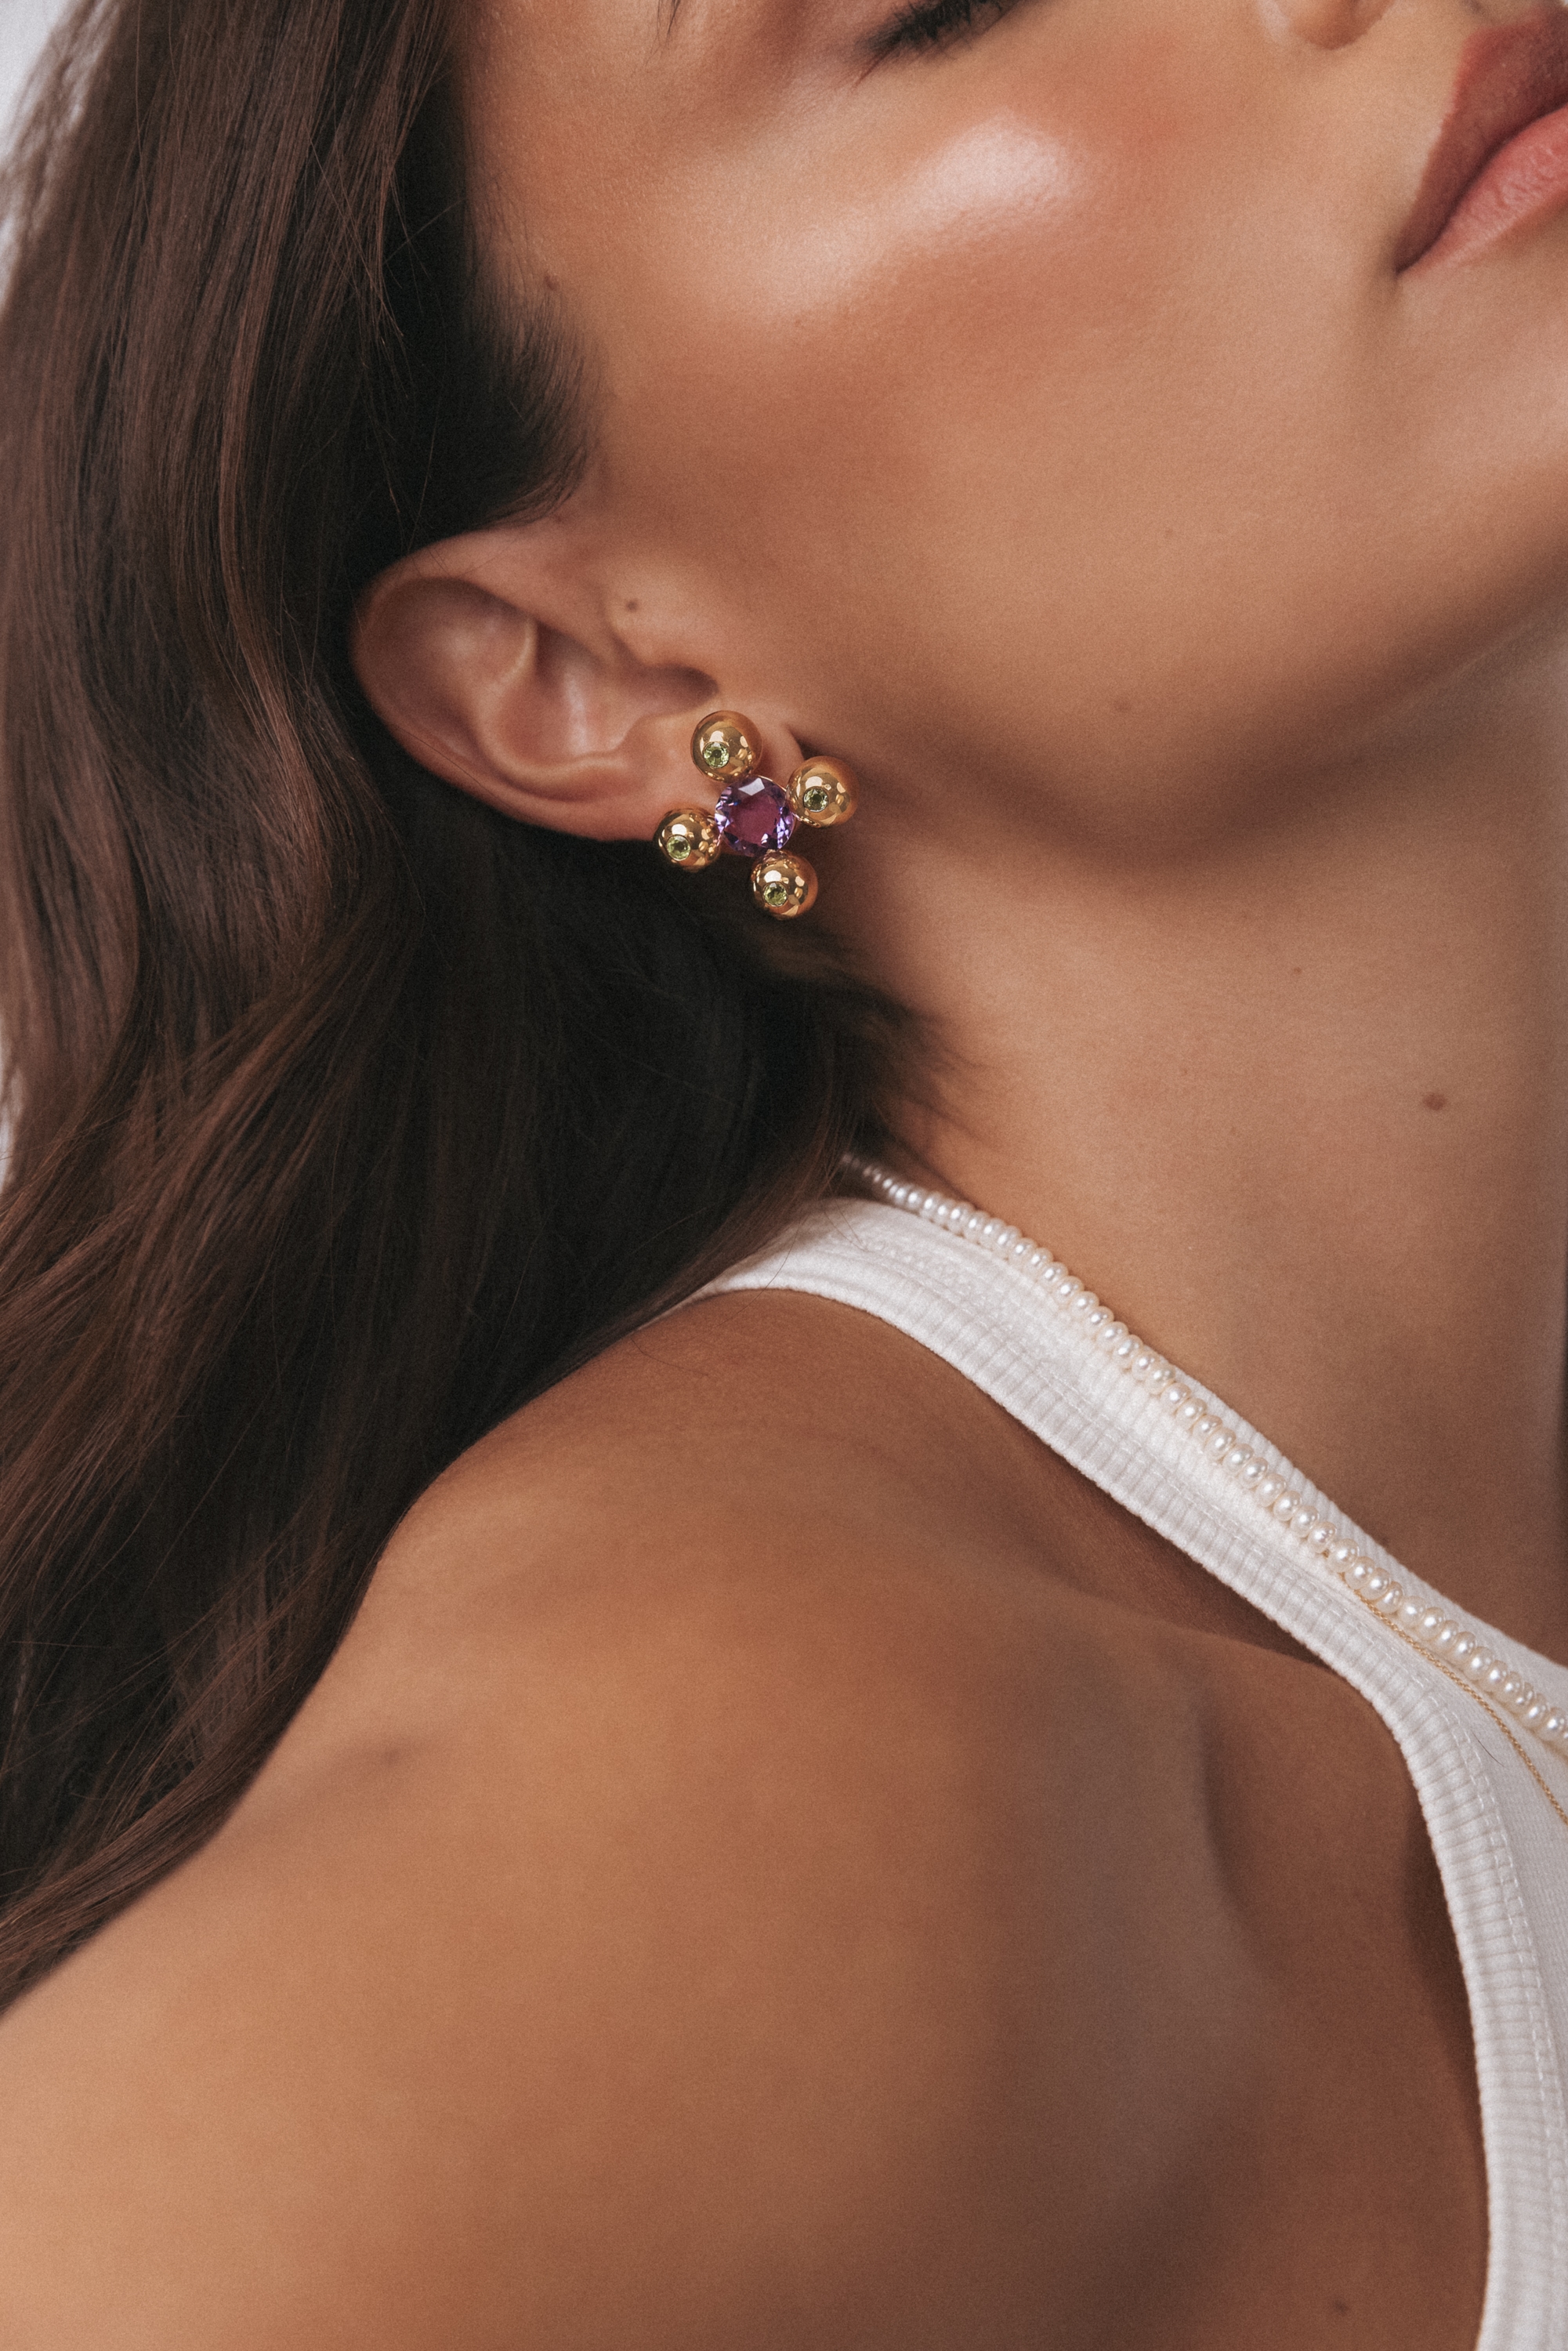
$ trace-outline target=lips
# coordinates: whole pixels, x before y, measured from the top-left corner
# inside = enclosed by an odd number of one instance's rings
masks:
[[[1526,17],[1490,28],[1473,37],[1465,52],[1450,106],[1394,259],[1397,270],[1408,269],[1436,245],[1469,191],[1500,151],[1531,124],[1568,104],[1568,9],[1552,4]]]

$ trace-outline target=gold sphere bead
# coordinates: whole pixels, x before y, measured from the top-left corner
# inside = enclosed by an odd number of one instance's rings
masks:
[[[814,870],[805,859],[784,852],[773,852],[758,858],[753,867],[750,886],[755,901],[770,914],[780,919],[790,919],[808,911],[817,898],[818,883]]]
[[[844,822],[854,814],[857,802],[857,784],[852,770],[842,761],[830,758],[814,758],[795,769],[785,788],[793,811],[803,823],[817,827],[829,827]]]
[[[722,785],[747,781],[761,766],[762,749],[759,734],[753,722],[734,712],[719,710],[709,714],[695,730],[691,746],[693,760],[704,776]]]
[[[661,823],[655,837],[658,848],[670,863],[687,872],[696,872],[713,863],[720,854],[721,842],[717,827],[712,813],[696,806],[673,810]]]

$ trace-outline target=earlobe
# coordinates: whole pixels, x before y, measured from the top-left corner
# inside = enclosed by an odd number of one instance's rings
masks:
[[[372,708],[404,749],[433,772],[519,820],[599,839],[649,838],[689,773],[687,747],[694,720],[716,698],[713,682],[697,670],[643,664],[588,612],[568,614],[563,598],[541,577],[534,598],[506,592],[530,583],[504,577],[484,534],[421,552],[373,581],[356,611],[350,647],[355,671]]]

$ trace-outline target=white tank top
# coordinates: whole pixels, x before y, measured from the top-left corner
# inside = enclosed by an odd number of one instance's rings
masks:
[[[768,1290],[813,1293],[872,1313],[941,1357],[1095,1484],[1316,1655],[1374,1705],[1401,1747],[1433,1842],[1469,1998],[1488,2181],[1490,2258],[1479,2351],[1568,2351],[1568,2142],[1563,2061],[1568,2032],[1568,1752],[1534,1729],[1547,1708],[1568,1717],[1568,1671],[1469,1616],[1460,1620],[1458,1665],[1429,1650],[1433,1623],[1459,1614],[1386,1555],[1239,1416],[1141,1345],[1061,1268],[996,1220],[883,1178],[881,1187],[900,1204],[843,1199],[824,1204],[768,1253],[731,1270],[708,1291]],[[1391,1582],[1405,1615],[1384,1614]]]

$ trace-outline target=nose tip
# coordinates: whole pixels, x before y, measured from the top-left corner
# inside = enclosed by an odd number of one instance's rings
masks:
[[[1318,48],[1332,50],[1345,47],[1368,32],[1395,5],[1395,0],[1267,0],[1270,14],[1294,37]]]
[[[1316,47],[1331,51],[1349,45],[1371,30],[1396,4],[1396,0],[1261,0],[1266,12],[1291,36]],[[1467,0],[1469,14],[1480,24],[1506,22],[1525,16],[1552,13],[1568,5],[1568,0]]]

